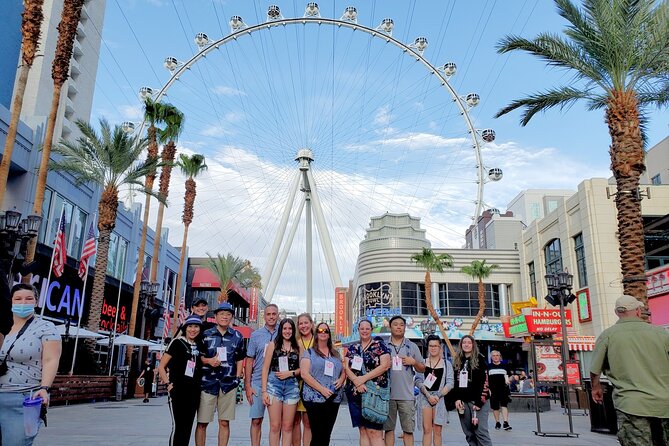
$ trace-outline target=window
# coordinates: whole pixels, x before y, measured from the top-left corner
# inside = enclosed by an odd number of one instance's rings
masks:
[[[439,284],[439,307],[442,315],[457,316],[475,316],[479,310],[478,297],[478,283],[449,283],[447,284]],[[485,292],[485,301],[486,307],[484,315],[489,316],[500,316],[499,285],[493,284],[484,284]]]
[[[530,220],[532,220],[537,219],[541,217],[540,211],[540,207],[539,203],[531,203],[529,204],[530,212]]]
[[[45,238],[47,231],[48,224],[51,217],[51,207],[53,194],[52,190],[46,188],[44,198],[42,205],[42,222],[40,226],[38,241],[41,243],[45,243]]]
[[[576,256],[577,269],[579,284],[580,289],[588,285],[586,265],[586,261],[584,251],[583,238],[581,233],[580,233],[574,237],[575,252]]]
[[[425,301],[425,285],[421,283],[405,282],[401,282],[401,308],[402,314],[413,315],[427,315],[428,313]]]
[[[174,296],[176,284],[176,273],[165,267],[165,272],[163,280],[163,290],[161,295],[161,299],[168,304],[174,301]]]
[[[150,272],[151,268],[152,258],[151,256],[145,253],[144,261],[142,271],[142,281],[149,281],[150,279]]]
[[[530,288],[531,296],[537,298],[536,275],[534,262],[530,262],[528,265],[528,271],[530,283]]]
[[[558,205],[558,201],[556,200],[548,200],[547,203],[547,213],[549,213],[557,209]]]
[[[79,257],[83,244],[83,239],[85,235],[85,227],[88,214],[75,205],[49,189],[45,189],[45,197],[43,203],[42,212],[43,221],[40,227],[40,231],[38,241],[52,247],[60,222],[61,213],[64,209],[65,215],[65,231],[67,247],[67,253],[73,257]]]
[[[651,184],[655,185],[659,185],[662,184],[661,177],[660,173],[656,175],[654,175],[651,179]]]
[[[128,245],[128,242],[117,234],[113,232],[110,237],[108,256],[107,275],[108,275],[117,279],[122,280],[122,275],[125,275],[123,264],[124,264]]]
[[[551,274],[556,273],[563,270],[562,265],[560,239],[554,239],[546,245],[544,249],[545,256],[546,270],[546,274]]]
[[[71,252],[73,256],[79,256],[83,247],[83,239],[86,233],[85,231],[87,214],[76,207],[73,210],[73,215],[71,223],[71,229],[69,241],[69,248],[68,252]]]

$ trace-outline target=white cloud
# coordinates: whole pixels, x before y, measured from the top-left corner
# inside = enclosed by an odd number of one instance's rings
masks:
[[[135,105],[122,105],[118,108],[120,112],[123,119],[131,121],[137,121],[142,120],[144,115],[143,108],[141,104]]]
[[[225,96],[246,96],[246,93],[242,91],[232,87],[220,85],[217,86],[212,89],[214,93]]]

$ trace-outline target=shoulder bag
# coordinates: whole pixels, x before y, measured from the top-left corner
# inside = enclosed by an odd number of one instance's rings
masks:
[[[16,337],[8,349],[5,356],[0,364],[0,376],[4,376],[8,371],[7,361],[12,350],[15,344],[31,323],[35,317],[31,317],[24,325],[18,333]]]
[[[361,394],[362,408],[362,416],[367,420],[373,423],[382,424],[387,420],[389,413],[390,387],[382,387],[370,380],[365,383],[367,391]],[[366,373],[364,363],[362,369],[364,373]]]

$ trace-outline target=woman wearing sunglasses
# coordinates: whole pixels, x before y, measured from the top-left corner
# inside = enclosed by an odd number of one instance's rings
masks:
[[[332,431],[337,417],[342,396],[341,391],[345,378],[341,357],[333,347],[329,325],[321,321],[316,327],[316,340],[313,347],[304,352],[300,364],[304,384],[302,397],[310,421],[312,434],[311,445],[329,445]]]
[[[362,417],[362,393],[367,391],[366,385],[370,380],[372,385],[377,385],[384,388],[389,386],[388,371],[391,365],[390,351],[380,336],[372,339],[372,323],[366,319],[361,319],[358,324],[358,332],[360,336],[360,342],[350,346],[344,362],[345,372],[349,379],[346,390],[352,424],[354,428],[359,428],[361,446],[384,446],[383,431],[383,424],[377,424]]]

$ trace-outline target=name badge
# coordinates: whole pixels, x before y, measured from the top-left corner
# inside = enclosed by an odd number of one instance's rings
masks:
[[[333,377],[334,375],[334,364],[332,361],[326,360],[325,365],[324,372],[325,376]]]
[[[426,387],[430,388],[433,386],[437,379],[434,373],[430,372],[425,378],[424,383]]]
[[[218,347],[217,349],[217,353],[219,361],[228,363],[227,362],[227,347]]]
[[[188,360],[187,363],[185,371],[185,376],[189,377],[193,377],[194,376],[195,366],[196,365],[195,361],[192,360]]]
[[[468,384],[468,373],[466,370],[462,370],[459,375],[459,387],[462,388],[467,388]]]
[[[289,369],[288,361],[288,357],[286,356],[280,356],[282,357],[278,357],[278,362],[279,372],[287,372]]]
[[[363,363],[363,361],[362,357],[358,356],[354,356],[352,359],[351,368],[353,370],[361,371]]]
[[[402,358],[398,356],[396,356],[392,358],[392,370],[396,371],[400,371],[403,370]]]

